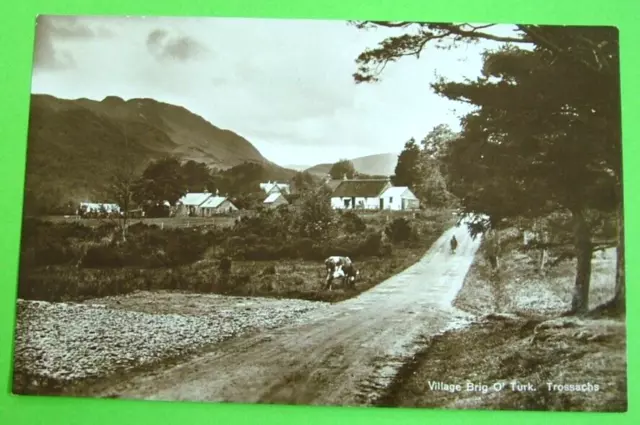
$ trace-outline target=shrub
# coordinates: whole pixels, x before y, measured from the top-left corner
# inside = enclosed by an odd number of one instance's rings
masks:
[[[96,245],[89,248],[82,259],[81,263],[82,267],[89,268],[105,268],[124,267],[125,265],[124,253],[120,251],[114,245]]]
[[[413,229],[410,222],[405,218],[397,218],[387,225],[385,229],[385,233],[390,240],[394,242],[400,242],[407,241],[411,239],[413,234]]]
[[[262,261],[275,260],[280,257],[279,252],[280,248],[276,248],[270,245],[260,244],[253,247],[247,247],[244,252],[244,259],[252,261]]]
[[[360,256],[376,256],[380,255],[382,248],[382,235],[377,232],[368,235],[364,241],[360,246],[358,252]]]
[[[341,216],[341,220],[343,228],[347,233],[359,233],[365,231],[367,227],[364,221],[358,214],[351,211],[345,211]]]
[[[234,286],[248,285],[251,281],[251,275],[247,273],[242,273],[240,274],[236,275],[232,278]]]
[[[293,251],[295,252],[296,258],[301,258],[307,260],[314,260],[321,256],[315,246],[315,242],[309,238],[304,238],[296,241],[293,245]]]
[[[231,272],[232,264],[232,260],[228,257],[224,257],[220,260],[218,268],[219,270],[222,274],[228,274]]]
[[[276,270],[275,265],[269,265],[263,269],[261,274],[264,275],[274,275],[276,274]]]
[[[208,245],[203,234],[199,232],[186,232],[178,230],[167,232],[167,241],[164,250],[169,260],[169,265],[174,266],[192,263],[201,260]]]

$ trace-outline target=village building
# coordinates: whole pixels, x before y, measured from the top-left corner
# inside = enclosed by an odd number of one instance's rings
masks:
[[[207,191],[199,193],[188,193],[178,200],[176,207],[175,216],[190,217],[202,217],[233,212],[239,209],[226,197],[219,196],[217,190],[215,195]]]
[[[225,214],[229,214],[239,210],[228,198],[216,195],[210,197],[200,205],[200,209],[203,216],[207,217],[211,216]]]
[[[268,208],[276,208],[283,205],[288,205],[289,203],[283,194],[279,192],[275,192],[277,193],[272,193],[263,201],[263,205]]]
[[[86,217],[92,217],[107,216],[120,215],[121,211],[119,205],[111,203],[103,203],[81,202],[77,211],[76,215]]]
[[[200,207],[206,200],[213,195],[207,191],[203,192],[187,193],[177,201],[176,205],[175,216],[187,217],[192,216],[201,216],[202,214]]]
[[[274,193],[282,193],[286,195],[291,193],[290,185],[289,184],[273,182],[270,181],[266,183],[260,183],[260,189],[266,193],[264,194],[270,195]]]
[[[384,201],[384,210],[401,211],[407,211],[419,209],[420,204],[419,200],[409,188],[405,186],[392,186],[384,191],[381,196]]]
[[[385,209],[385,200],[382,196],[385,191],[391,187],[391,183],[387,180],[375,179],[364,179],[346,180],[340,182],[334,190],[331,196],[331,205],[333,209],[347,209],[378,210]]]

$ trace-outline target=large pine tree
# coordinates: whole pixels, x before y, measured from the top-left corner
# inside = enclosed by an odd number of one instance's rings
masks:
[[[559,208],[570,211],[573,223],[573,241],[577,265],[572,311],[577,314],[587,312],[592,250],[591,231],[587,217],[590,210],[615,211],[618,217],[618,261],[615,297],[610,304],[617,312],[623,312],[625,301],[620,102],[618,50],[618,36],[616,28],[518,26],[519,32],[511,37],[495,36],[488,32],[488,26],[474,27],[468,25],[399,23],[357,23],[361,26],[380,25],[406,28],[408,33],[384,40],[378,47],[363,52],[357,60],[359,68],[354,77],[357,83],[377,81],[384,66],[405,56],[418,55],[430,44],[447,42],[472,42],[483,38],[511,43],[500,50],[486,53],[483,76],[475,81],[457,82],[441,81],[433,85],[436,92],[448,98],[467,102],[478,108],[463,121],[464,132],[452,147],[449,173],[454,176],[451,189],[459,195],[467,212],[489,214],[493,226],[505,219],[523,216],[537,217]],[[534,50],[517,48],[517,44],[532,44]]]

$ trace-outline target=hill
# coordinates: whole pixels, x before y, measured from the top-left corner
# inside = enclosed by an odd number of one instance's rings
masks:
[[[247,140],[231,131],[219,128],[184,108],[150,99],[133,99],[126,101],[117,97],[108,97],[101,101],[85,99],[68,100],[46,95],[32,95],[28,136],[26,186],[26,205],[44,205],[77,202],[88,199],[99,200],[103,198],[105,183],[115,171],[128,163],[139,173],[152,160],[169,155],[185,160],[194,160],[215,168],[226,169],[246,162],[261,164],[274,179],[295,174],[292,170],[287,170],[270,162]]]
[[[372,175],[389,176],[394,174],[398,156],[397,154],[389,153],[385,153],[383,154],[377,154],[351,159],[357,172],[363,174]],[[319,175],[327,175],[333,164],[319,164],[307,169],[308,173]]]

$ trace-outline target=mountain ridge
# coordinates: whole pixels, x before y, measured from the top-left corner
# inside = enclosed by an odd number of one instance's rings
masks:
[[[89,199],[104,199],[106,182],[115,170],[126,164],[131,164],[136,172],[141,172],[149,162],[162,157],[173,156],[183,161],[191,160],[204,163],[213,168],[227,169],[246,162],[258,163],[280,175],[293,175],[295,171],[286,169],[266,159],[250,141],[230,130],[220,128],[184,107],[146,98],[137,98],[126,100],[116,96],[108,96],[99,101],[85,98],[73,99],[63,99],[47,94],[32,94],[29,117],[25,193],[25,204],[36,199],[49,198],[46,202],[78,202]]]
[[[375,154],[349,159],[353,163],[354,167],[358,173],[362,174],[380,176],[390,176],[394,174],[397,162],[398,154],[389,152],[387,153]],[[305,171],[315,175],[324,175],[328,174],[333,164],[329,163],[321,163],[308,168]]]

